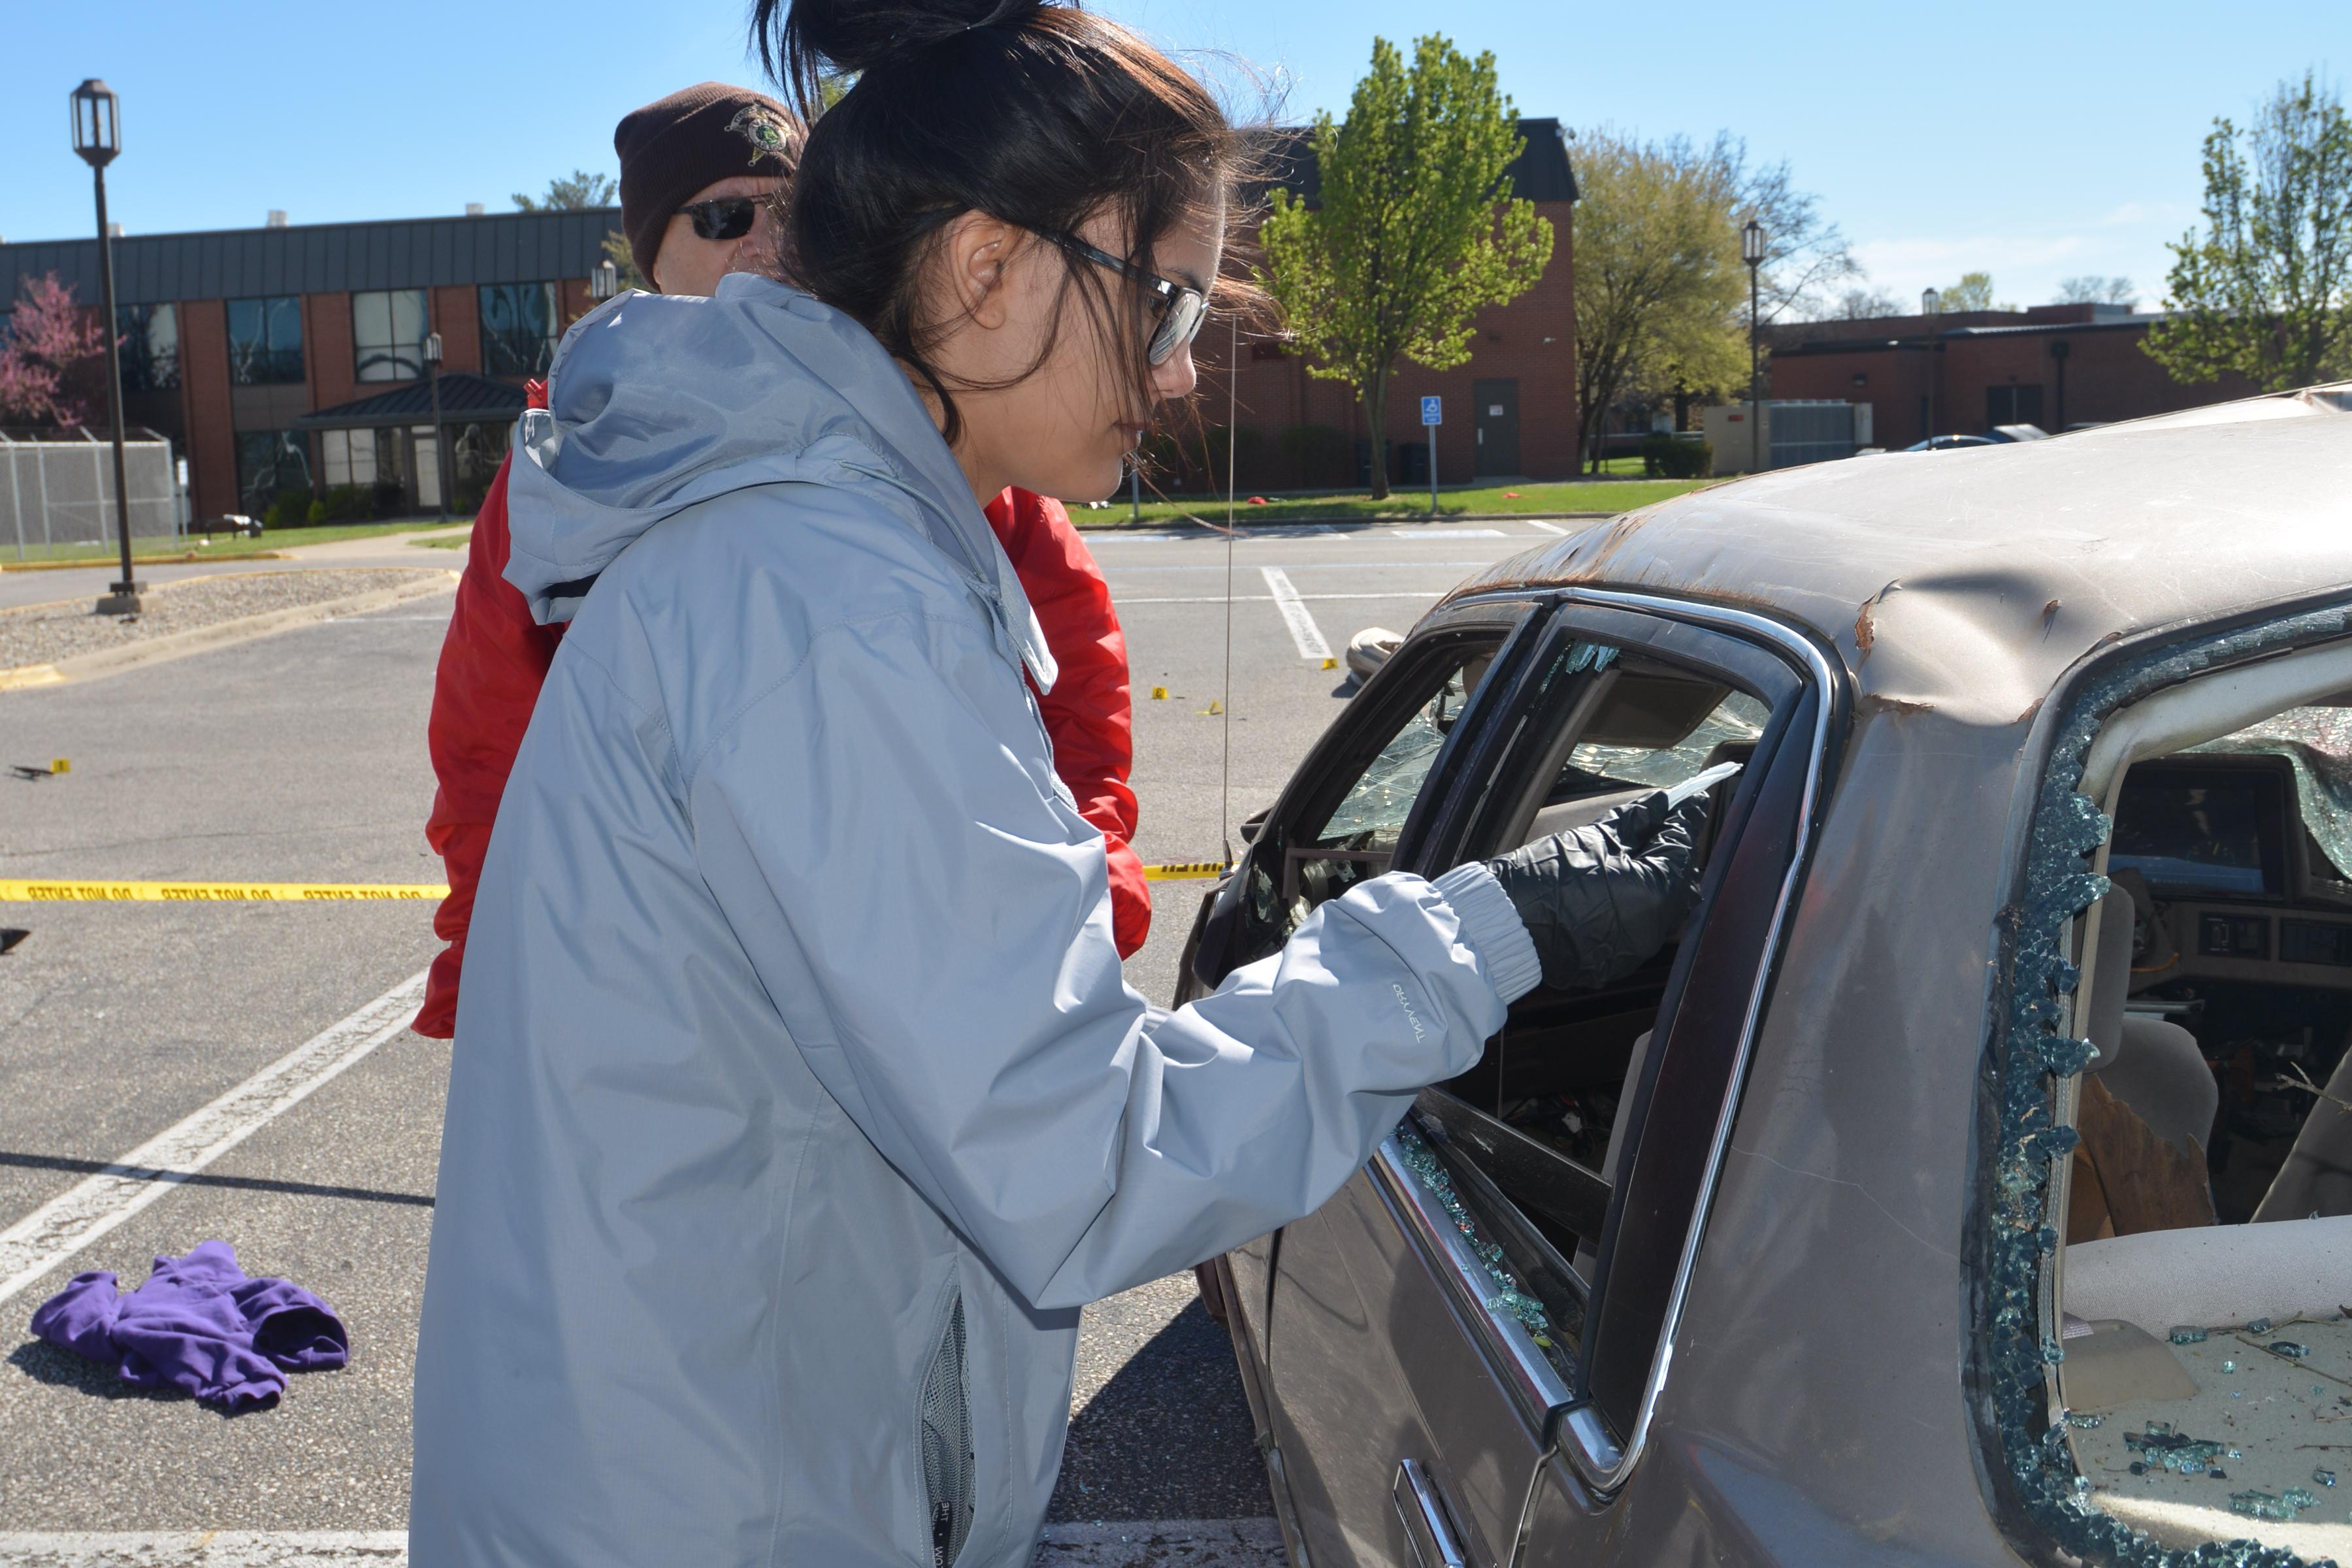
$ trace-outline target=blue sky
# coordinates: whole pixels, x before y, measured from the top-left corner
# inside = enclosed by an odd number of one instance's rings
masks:
[[[2167,260],[2163,246],[2196,219],[2200,142],[2214,114],[2242,116],[2274,81],[2316,65],[2332,77],[2352,63],[2352,10],[2337,0],[2275,0],[2251,12],[2166,0],[1982,1],[1961,8],[1828,1],[1798,10],[1696,0],[1661,6],[1574,6],[1520,0],[1102,0],[1100,7],[1202,61],[1255,110],[1251,71],[1279,83],[1283,119],[1343,107],[1377,34],[1402,41],[1436,27],[1466,49],[1493,49],[1520,112],[1660,135],[1733,130],[1763,159],[1785,158],[1852,240],[1874,283],[1906,300],[1971,268],[1990,270],[2002,300],[2035,303],[2073,273],[2126,274],[2154,305]],[[80,5],[12,7],[0,121],[0,237],[26,239],[86,233],[91,222],[88,173],[68,151],[66,96],[83,76],[101,75],[123,96],[126,152],[109,177],[113,216],[133,233],[251,225],[280,207],[297,223],[458,213],[469,200],[498,209],[575,166],[612,170],[611,123],[629,108],[698,79],[758,79],[741,47],[741,0],[565,0],[558,5],[420,0],[388,7],[258,0],[82,0]]]

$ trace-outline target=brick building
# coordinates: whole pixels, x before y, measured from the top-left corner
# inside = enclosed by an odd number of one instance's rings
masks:
[[[2000,424],[2032,424],[2054,434],[2080,425],[2107,423],[2251,395],[2260,389],[2234,374],[2211,384],[2179,384],[2142,348],[2155,317],[2121,306],[2060,303],[2025,310],[1787,324],[1769,329],[1769,395],[1775,399],[1838,399],[1872,405],[1875,442],[1892,450],[1937,434],[1977,434]]]
[[[505,450],[526,377],[541,374],[564,326],[589,307],[588,279],[620,217],[615,208],[126,237],[113,245],[127,422],[163,433],[185,462],[193,516],[261,512],[279,489],[382,490],[387,510],[431,510],[442,500],[439,449],[449,452],[454,508],[469,511]],[[86,306],[101,299],[94,239],[0,245],[0,283],[54,272]],[[431,332],[443,339],[441,396],[446,447],[435,441],[423,350]]]
[[[162,433],[186,464],[191,515],[261,514],[281,489],[372,495],[383,512],[434,510],[447,494],[453,511],[470,512],[506,449],[526,378],[543,374],[562,329],[590,306],[588,280],[620,218],[616,207],[126,237],[113,246],[128,423]],[[1417,399],[1434,393],[1445,400],[1437,455],[1441,479],[1573,474],[1576,427],[1571,218],[1577,190],[1559,121],[1522,120],[1526,148],[1510,170],[1515,190],[1553,223],[1556,247],[1545,275],[1527,295],[1482,317],[1471,363],[1442,374],[1400,363],[1391,380],[1388,420],[1393,483],[1426,484],[1428,452]],[[1248,488],[1345,488],[1368,479],[1370,440],[1350,387],[1307,376],[1304,363],[1276,342],[1243,342],[1234,458]],[[1172,433],[1160,454],[1174,479],[1223,484],[1227,344],[1212,330],[1197,346],[1205,384],[1199,426]],[[0,286],[54,272],[86,307],[101,298],[93,239],[0,245]],[[1320,180],[1305,131],[1274,133],[1269,176],[1312,204]],[[425,379],[423,344],[436,331],[444,344],[438,442]]]
[[[1428,434],[1420,423],[1419,398],[1433,393],[1444,400],[1436,452],[1440,481],[1573,476],[1577,431],[1571,215],[1578,194],[1564,129],[1556,118],[1521,120],[1525,148],[1509,170],[1514,195],[1530,201],[1554,229],[1554,250],[1544,275],[1526,295],[1480,315],[1471,361],[1449,372],[1432,372],[1401,361],[1391,376],[1386,420],[1391,483],[1405,487],[1428,483]],[[1304,360],[1276,342],[1244,340],[1238,385],[1234,464],[1243,489],[1348,489],[1368,479],[1372,442],[1352,387],[1308,376]],[[1161,454],[1176,478],[1223,489],[1226,389],[1223,371],[1231,348],[1213,325],[1194,346],[1203,384],[1199,431],[1181,438],[1184,455]],[[1267,156],[1271,179],[1313,205],[1320,175],[1307,132],[1288,128],[1275,133]]]

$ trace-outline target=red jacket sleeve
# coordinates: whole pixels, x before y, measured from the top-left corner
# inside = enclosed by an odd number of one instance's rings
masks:
[[[1055,770],[1071,790],[1084,816],[1104,834],[1109,864],[1115,937],[1122,958],[1140,949],[1149,932],[1152,907],[1143,868],[1130,843],[1138,820],[1138,803],[1129,782],[1132,765],[1132,716],[1127,649],[1106,579],[1059,501],[1009,489],[986,507],[986,513],[1034,610],[1060,673],[1053,690],[1041,699],[1041,711],[1054,748]]]
[[[521,594],[502,577],[510,549],[506,504],[510,458],[495,477],[476,521],[436,672],[427,739],[438,785],[426,830],[429,844],[443,858],[450,891],[436,913],[435,932],[448,944],[431,965],[425,1002],[413,1027],[420,1034],[445,1039],[453,1034],[465,942],[475,891],[500,798],[562,629],[536,624]]]

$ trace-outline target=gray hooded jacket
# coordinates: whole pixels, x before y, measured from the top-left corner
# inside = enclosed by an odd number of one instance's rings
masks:
[[[416,1373],[411,1554],[418,1568],[1024,1565],[1042,1524],[1063,1445],[1080,1305],[1203,1259],[1321,1205],[1391,1130],[1419,1087],[1465,1070],[1538,968],[1526,929],[1485,868],[1375,879],[1314,913],[1285,948],[1181,1012],[1156,1010],[1121,980],[1101,840],[1059,784],[1031,691],[1054,669],[1014,574],[909,383],[862,327],[781,285],[734,276],[709,300],[625,295],[578,322],[554,362],[551,409],[523,416],[510,481],[513,580],[543,620],[571,619],[505,793],[469,929]]]

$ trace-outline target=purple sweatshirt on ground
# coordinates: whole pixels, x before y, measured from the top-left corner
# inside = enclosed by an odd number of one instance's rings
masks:
[[[334,1310],[315,1295],[283,1279],[248,1278],[238,1268],[229,1244],[214,1239],[181,1258],[157,1257],[149,1279],[128,1295],[118,1294],[116,1275],[102,1271],[83,1273],[35,1310],[29,1329],[37,1337],[88,1359],[116,1363],[124,1381],[143,1389],[173,1388],[231,1414],[273,1406],[285,1386],[285,1373],[340,1368],[348,1361],[348,1335]]]

